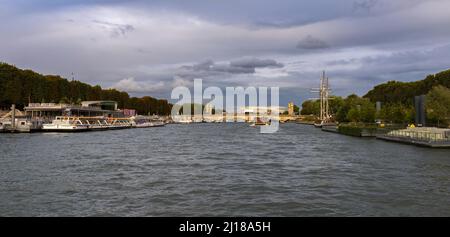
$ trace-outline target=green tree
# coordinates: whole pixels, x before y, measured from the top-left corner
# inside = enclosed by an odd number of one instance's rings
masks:
[[[359,109],[354,107],[354,108],[349,109],[349,111],[347,113],[345,121],[355,122],[359,122],[361,120],[361,116],[360,111]]]
[[[300,108],[296,105],[294,103],[294,114],[299,114],[300,110]]]
[[[414,107],[410,104],[404,105],[406,104],[398,103],[387,103],[389,104],[382,105],[380,112],[378,114],[378,118],[391,123],[409,123],[413,122],[415,114]]]
[[[300,113],[303,115],[318,115],[320,111],[320,102],[317,100],[307,100],[302,103],[302,108]]]
[[[434,75],[428,75],[425,79],[417,81],[411,82],[405,82],[391,81],[376,86],[363,97],[368,98],[373,102],[379,101],[388,104],[401,103],[406,105],[408,104],[412,104],[414,96],[426,94],[434,87],[440,85],[444,87],[450,88],[450,70],[446,70],[438,73]]]
[[[353,94],[344,99],[337,98],[335,104],[336,115],[335,119],[340,122],[363,122],[370,123],[374,122],[375,118],[376,109],[375,108],[375,104],[370,101],[370,100],[366,98],[362,98],[354,94]]]
[[[434,86],[428,93],[426,97],[426,110],[428,118],[432,120],[438,122],[438,127],[442,121],[444,124],[448,124],[448,120],[450,119],[450,89],[443,86]]]
[[[172,105],[166,100],[161,100],[148,96],[140,98],[130,98],[128,93],[119,91],[114,89],[102,89],[99,85],[94,86],[74,80],[68,80],[56,75],[42,75],[30,70],[22,70],[14,66],[4,63],[0,63],[0,108],[8,108],[14,103],[20,110],[30,101],[32,102],[79,103],[84,100],[113,100],[118,102],[120,108],[136,109],[141,114],[157,114],[166,115],[170,114]]]

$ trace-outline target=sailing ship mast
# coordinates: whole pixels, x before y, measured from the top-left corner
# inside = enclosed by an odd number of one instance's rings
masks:
[[[321,124],[329,122],[331,117],[329,109],[329,97],[330,95],[329,80],[324,70],[320,78],[320,87],[314,91],[312,92],[318,92],[320,97],[319,99],[320,101],[320,110],[319,119],[321,123]]]

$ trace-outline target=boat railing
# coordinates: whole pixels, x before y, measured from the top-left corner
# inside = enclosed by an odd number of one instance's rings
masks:
[[[97,110],[101,110],[103,109],[99,106],[85,106],[72,104],[60,103],[29,103],[28,106],[25,107],[30,108],[51,108],[56,109],[54,108],[61,109],[67,108],[76,109],[88,109]]]

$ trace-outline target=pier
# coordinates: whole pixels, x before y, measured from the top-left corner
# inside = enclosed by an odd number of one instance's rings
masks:
[[[450,129],[435,128],[427,127],[421,127],[417,128],[410,128],[392,131],[387,133],[383,135],[378,135],[377,139],[414,145],[427,147],[438,148],[450,148]]]

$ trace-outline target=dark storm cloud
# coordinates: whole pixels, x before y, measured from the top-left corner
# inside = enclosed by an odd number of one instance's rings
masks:
[[[433,71],[435,73],[450,68],[450,57],[447,56],[450,54],[450,44],[440,46],[427,50],[413,50],[398,52],[387,56],[373,57],[367,57],[362,59],[363,70],[367,71],[371,74],[376,74],[376,72],[386,75],[391,75],[393,79],[398,80],[406,81],[416,80],[422,78],[412,78],[408,76],[413,73],[419,73],[426,74]]]
[[[234,60],[230,62],[230,66],[234,67],[249,68],[255,68],[274,67],[279,68],[284,66],[283,64],[276,61],[277,60],[269,59],[247,58],[242,58],[240,59]]]
[[[392,80],[416,80],[421,78],[408,78],[408,73],[419,72],[424,74],[428,72],[438,72],[438,71],[450,68],[450,57],[447,56],[450,54],[450,44],[444,45],[429,49],[422,49],[402,51],[384,55],[372,56],[367,56],[360,58],[351,58],[340,60],[334,60],[326,62],[327,66],[333,66],[338,67],[343,66],[360,65],[357,69],[353,69],[355,78],[369,75],[376,76],[374,78],[379,75],[388,75],[392,77]],[[336,71],[346,71],[337,69]]]
[[[370,12],[372,8],[373,8],[378,4],[378,0],[363,0],[361,1],[355,1],[353,4],[353,11],[356,11],[354,12],[361,10],[366,12]]]
[[[191,74],[188,72],[197,72],[192,75],[203,76],[216,75],[220,73],[239,74],[251,74],[256,72],[256,68],[280,68],[284,66],[283,64],[276,61],[272,59],[262,59],[246,57],[234,60],[233,60],[228,63],[216,63],[211,60],[207,60],[203,62],[192,65],[184,66],[180,67],[186,71],[180,74],[184,75]]]
[[[363,95],[375,85],[391,80],[402,81],[412,81],[424,79],[429,74],[433,74],[445,70],[450,69],[450,59],[448,56],[450,53],[450,44],[428,49],[418,49],[379,55],[369,55],[359,58],[354,58],[351,56],[345,59],[325,61],[326,68],[333,68],[333,70],[329,70],[330,78],[333,89],[338,89],[344,93],[340,95],[347,95],[351,93],[355,93]],[[306,76],[313,77],[315,74]]]
[[[211,67],[215,64],[213,60],[207,60],[193,65],[191,66],[183,66],[183,68],[187,69],[191,69],[195,71],[207,71],[211,70]]]
[[[309,50],[320,49],[328,48],[329,46],[326,42],[318,38],[309,35],[299,41],[296,47],[299,49],[305,49]]]
[[[242,74],[255,73],[255,67],[243,67],[235,66],[228,64],[217,64],[211,67],[211,71],[215,72],[219,72],[235,74]]]

